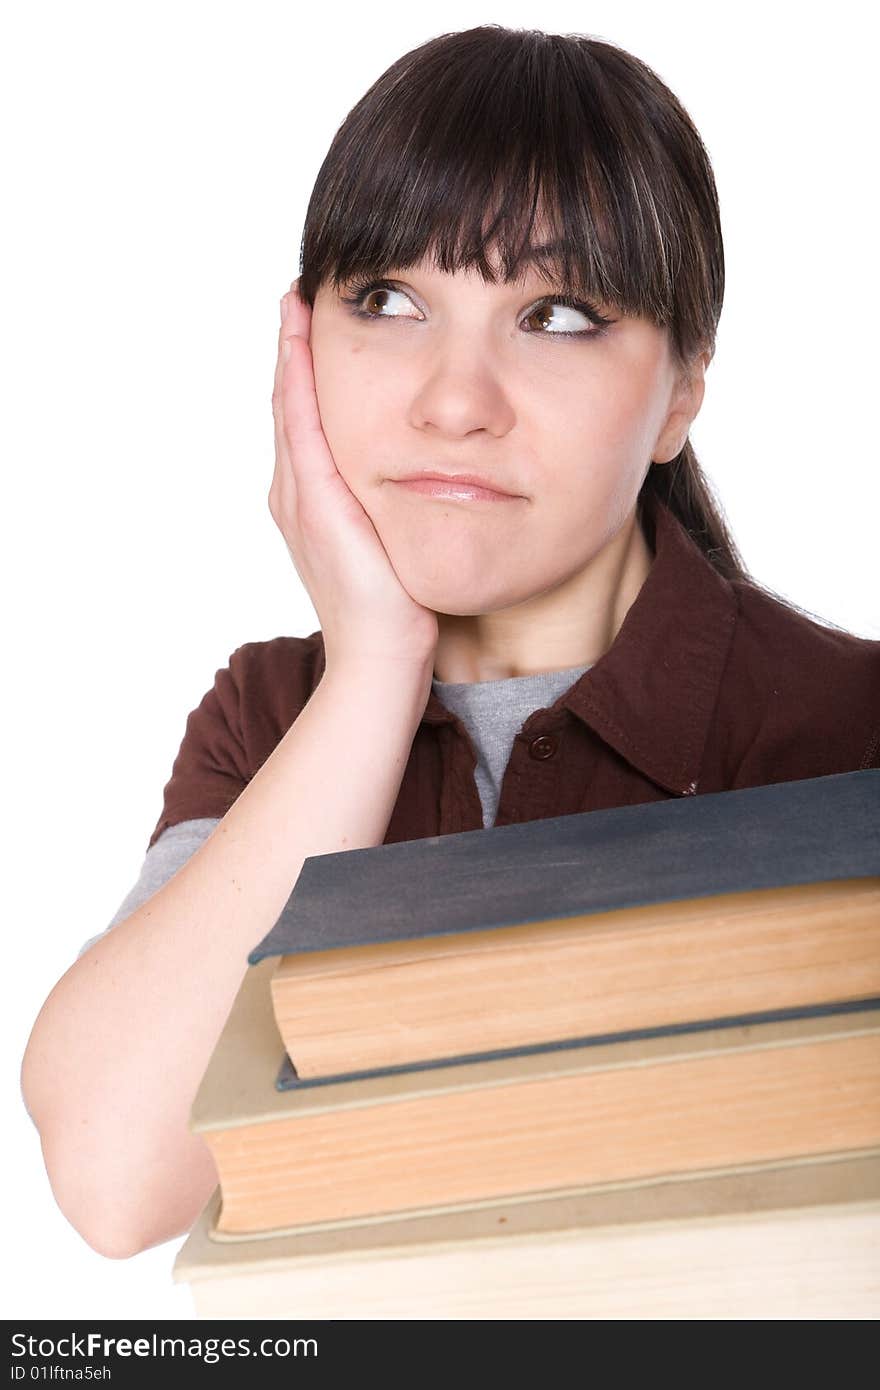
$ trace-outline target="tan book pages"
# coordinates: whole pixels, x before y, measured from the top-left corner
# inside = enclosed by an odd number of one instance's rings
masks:
[[[223,1193],[222,1229],[240,1232],[563,1188],[581,1183],[623,1180],[880,1146],[880,1032],[867,1032],[761,1047],[722,1049],[642,1065],[593,1067],[523,1082],[460,1088],[362,1106],[300,1113],[255,1125],[203,1132],[215,1158]]]
[[[265,975],[255,973],[244,981],[201,1088],[201,1129],[217,1162],[224,1198],[220,1227],[232,1234],[329,1221],[600,1183],[880,1146],[880,1011],[724,1029],[497,1059],[280,1093],[270,1089],[278,1056]]]
[[[499,1237],[507,1241],[573,1229],[724,1216],[811,1206],[880,1202],[880,1148],[844,1158],[835,1156],[669,1177],[639,1182],[602,1184],[516,1199],[507,1198],[414,1214],[403,1213],[235,1237],[216,1228],[221,1206],[220,1188],[215,1189],[177,1256],[174,1267],[175,1279],[222,1276],[226,1270],[270,1270],[291,1260],[306,1262],[371,1259],[379,1252],[421,1250]]]
[[[300,1077],[320,1077],[357,1069],[404,1065],[424,1060],[609,1033],[880,996],[880,878],[863,878],[728,894],[450,935],[414,936],[404,940],[281,956],[272,978],[273,1010],[286,1046]]]
[[[831,1037],[856,1037],[879,1030],[880,1010],[705,1030],[592,1046],[563,1048],[478,1062],[421,1069],[280,1092],[273,1085],[285,1051],[272,1010],[270,990],[273,961],[270,956],[246,972],[193,1103],[190,1123],[195,1132],[207,1132],[390,1102],[433,1097],[446,1093],[561,1078],[589,1071],[667,1064],[675,1059],[778,1046],[798,1045]]]

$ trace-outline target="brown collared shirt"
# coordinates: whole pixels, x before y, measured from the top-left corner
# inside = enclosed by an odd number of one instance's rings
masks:
[[[880,643],[821,625],[744,580],[728,581],[718,574],[668,508],[656,502],[645,523],[654,554],[653,564],[610,649],[553,703],[530,714],[515,737],[500,788],[495,825],[880,766]],[[304,637],[283,636],[238,647],[196,709],[190,713],[149,848],[167,827],[192,819],[223,816],[290,727],[315,689],[325,668],[321,630]],[[414,739],[384,843],[483,828],[483,811],[474,775],[477,753],[461,720],[431,692]]]

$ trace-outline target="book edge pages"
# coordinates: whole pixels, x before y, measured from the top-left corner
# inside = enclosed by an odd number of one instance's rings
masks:
[[[428,1254],[476,1242],[484,1244],[535,1242],[565,1233],[581,1233],[585,1239],[591,1230],[665,1225],[813,1209],[880,1209],[880,1148],[860,1153],[670,1177],[661,1180],[576,1189],[388,1216],[230,1237],[216,1232],[222,1198],[216,1187],[177,1253],[173,1268],[174,1281],[222,1277],[231,1272],[268,1272],[291,1263],[316,1266]]]
[[[268,957],[246,971],[199,1086],[189,1116],[193,1133],[232,1128],[354,1106],[367,1106],[453,1091],[528,1082],[591,1070],[637,1066],[722,1052],[794,1045],[827,1037],[857,1036],[880,1031],[880,1007],[860,1013],[838,1014],[671,1034],[645,1039],[572,1047],[562,1046],[488,1060],[429,1068],[415,1067],[389,1074],[279,1091],[274,1082],[286,1054],[273,1012],[270,985],[276,959]]]
[[[346,961],[345,974],[359,970],[358,965],[350,965],[352,958],[365,960],[383,948],[412,948],[465,953],[474,949],[474,939],[485,942],[497,940],[531,946],[530,934],[562,929],[586,935],[595,930],[640,925],[673,930],[679,927],[682,912],[700,905],[706,917],[732,912],[736,917],[745,913],[778,912],[782,908],[795,914],[818,895],[834,894],[835,906],[838,900],[880,891],[880,874],[866,874],[856,877],[811,880],[799,883],[689,896],[585,912],[567,911],[537,918],[486,925],[478,922],[466,928],[411,932],[359,942],[331,945],[317,944],[272,954],[276,967],[276,981],[282,986],[309,974],[311,956]],[[407,958],[407,963],[419,963],[433,958],[429,954]]]

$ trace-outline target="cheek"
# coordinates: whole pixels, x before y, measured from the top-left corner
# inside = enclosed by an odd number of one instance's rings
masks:
[[[591,501],[629,491],[634,479],[640,480],[649,457],[649,404],[641,382],[623,377],[620,372],[596,371],[569,385],[565,393],[535,418],[534,450],[535,464],[545,499],[554,498],[557,507],[589,505]]]
[[[314,359],[315,386],[323,430],[338,469],[348,483],[354,484],[359,479],[368,479],[376,470],[383,453],[383,443],[387,438],[393,411],[401,407],[391,399],[393,378],[377,369],[377,365],[358,345],[340,351],[338,347],[316,353]]]
[[[596,373],[582,379],[577,390],[569,384],[564,401],[560,399],[553,411],[542,411],[536,425],[532,455],[534,504],[531,515],[531,543],[536,563],[564,569],[581,564],[611,539],[625,522],[633,508],[650,461],[649,427],[646,418],[651,408],[644,382],[636,377],[624,380],[620,373]]]
[[[567,415],[575,415],[580,437],[599,453],[626,454],[643,446],[648,423],[654,409],[655,382],[643,363],[628,353],[605,358],[569,392]]]

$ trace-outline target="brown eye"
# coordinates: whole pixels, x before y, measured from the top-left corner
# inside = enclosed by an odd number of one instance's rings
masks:
[[[361,302],[361,307],[371,314],[380,315],[382,310],[387,306],[389,296],[393,296],[394,292],[383,288],[368,291]]]
[[[341,296],[342,302],[349,306],[354,315],[364,318],[414,318],[419,315],[384,311],[389,305],[393,311],[397,300],[407,303],[412,307],[412,302],[403,291],[385,281],[372,281],[362,284],[352,286],[353,293]]]
[[[550,336],[591,336],[599,330],[586,305],[570,304],[560,300],[546,300],[532,311],[523,322],[528,323],[535,322],[539,328],[529,328],[530,332],[550,330]],[[578,318],[585,325],[578,328]]]

